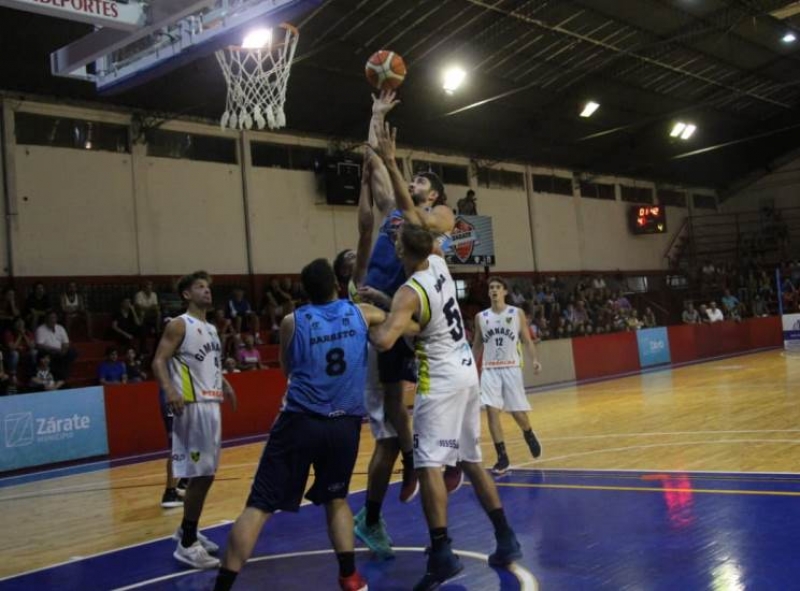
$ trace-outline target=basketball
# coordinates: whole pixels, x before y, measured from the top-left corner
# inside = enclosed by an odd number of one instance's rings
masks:
[[[393,90],[399,87],[404,80],[406,73],[406,66],[402,57],[397,53],[387,50],[380,50],[371,55],[365,66],[365,72],[368,82],[374,87],[380,90]]]

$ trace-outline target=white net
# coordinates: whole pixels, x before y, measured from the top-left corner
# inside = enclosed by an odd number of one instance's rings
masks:
[[[223,128],[240,129],[264,128],[277,129],[286,126],[284,106],[291,65],[299,36],[297,29],[287,24],[283,24],[275,30],[277,34],[283,33],[283,39],[256,49],[237,47],[231,47],[217,51],[216,56],[225,78],[228,90],[227,94],[226,109],[221,118],[220,123]]]

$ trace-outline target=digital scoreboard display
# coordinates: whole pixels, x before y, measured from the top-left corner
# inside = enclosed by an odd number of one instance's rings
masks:
[[[633,234],[658,234],[667,232],[666,213],[665,207],[659,206],[632,206],[629,213],[630,217],[630,227]]]

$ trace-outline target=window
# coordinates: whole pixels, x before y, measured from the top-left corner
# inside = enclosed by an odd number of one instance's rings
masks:
[[[88,150],[130,153],[128,126],[68,118],[45,116],[18,112],[15,116],[15,129],[16,143],[24,145],[37,145]]]
[[[326,151],[321,148],[317,148],[301,146],[292,146],[259,142],[251,142],[251,161],[253,166],[297,170],[321,171],[324,166]]]
[[[492,188],[504,188],[524,190],[524,177],[523,173],[493,168],[479,167],[477,173],[478,185],[483,187]]]
[[[607,200],[616,200],[615,186],[612,184],[608,184],[588,182],[580,182],[580,193],[582,197],[589,198],[593,198]]]
[[[533,174],[533,188],[534,192],[558,194],[572,196],[573,190],[572,178],[550,175],[543,175]]]
[[[460,302],[466,300],[469,294],[468,285],[466,280],[460,279],[455,279],[456,294],[457,298]]]
[[[709,209],[716,210],[717,208],[716,197],[712,195],[706,195],[694,194],[693,199],[694,207],[697,209]]]
[[[624,185],[621,185],[621,197],[623,201],[635,203],[653,203],[653,189],[649,187],[636,187]]]
[[[185,159],[232,164],[236,164],[238,160],[235,140],[221,137],[200,135],[156,129],[151,129],[146,132],[147,156]]]
[[[666,206],[686,207],[686,194],[682,191],[667,189],[658,189],[658,200],[661,205]]]
[[[419,172],[428,171],[434,172],[444,184],[451,184],[469,186],[469,179],[468,168],[465,166],[454,165],[418,160],[412,160],[412,169],[415,174]]]

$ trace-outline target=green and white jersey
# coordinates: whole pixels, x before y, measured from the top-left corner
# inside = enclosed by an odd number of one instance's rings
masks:
[[[420,299],[420,323],[422,330],[415,340],[415,352],[418,362],[418,393],[424,395],[478,385],[478,374],[469,343],[466,338],[461,312],[457,301],[455,284],[444,259],[437,255],[429,255],[428,268],[413,274],[404,285],[414,290]]]
[[[179,317],[185,323],[185,336],[169,363],[170,380],[186,402],[221,402],[223,398],[221,364],[221,345],[215,326],[185,313]]]

